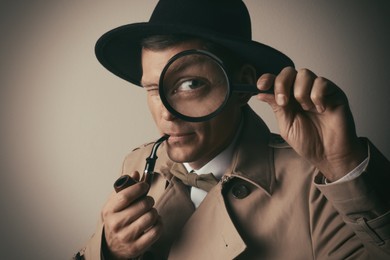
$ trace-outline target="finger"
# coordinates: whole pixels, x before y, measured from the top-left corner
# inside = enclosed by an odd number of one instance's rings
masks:
[[[301,107],[305,110],[311,110],[314,106],[314,105],[311,98],[312,87],[316,76],[314,73],[307,69],[300,69],[297,74],[294,85],[293,94],[294,92],[294,97]]]
[[[264,74],[258,79],[257,84],[257,88],[261,91],[271,90],[274,85],[275,80],[276,76],[272,74],[266,73],[268,74]],[[277,105],[275,101],[275,99],[274,95],[272,95],[264,93],[261,93],[257,94],[256,98],[262,101],[267,103],[275,110]]]
[[[121,212],[112,214],[104,220],[104,228],[105,232],[106,240],[111,245],[115,244],[117,246],[130,244],[139,236],[141,231],[149,228],[157,221],[158,215],[156,210],[152,208],[154,202],[152,198],[148,197],[143,200]],[[139,226],[139,219],[144,220]],[[141,225],[144,223],[144,226]]]
[[[148,192],[149,186],[147,183],[141,182],[139,182],[113,195],[106,205],[105,210],[109,212],[118,212],[126,208],[127,207],[136,200]]]
[[[154,199],[151,197],[147,196],[147,197],[141,199],[130,205],[130,206],[123,210],[119,212],[115,213],[115,216],[114,223],[111,223],[113,229],[118,230],[124,227],[129,225],[135,221],[143,215],[149,211],[153,209],[154,203]]]
[[[257,82],[257,88],[260,90],[265,91],[270,89],[273,87],[276,76],[272,74],[268,73],[261,75]]]
[[[130,233],[134,230],[127,230],[123,229],[119,232],[114,234],[114,235],[111,239],[107,239],[107,233],[105,233],[106,237],[107,244],[111,252],[115,252],[115,255],[120,258],[132,258],[140,255],[146,251],[152,244],[156,242],[161,235],[163,230],[162,222],[160,216],[157,216],[156,220],[154,225],[137,236]]]
[[[161,217],[159,216],[156,222],[152,227],[142,234],[141,235],[133,244],[135,252],[136,251],[138,251],[138,255],[144,252],[157,241],[160,237],[162,233],[163,229],[163,224],[161,220]]]
[[[293,67],[286,67],[276,77],[274,85],[275,99],[278,106],[285,106],[288,104],[290,97],[291,89],[292,89],[297,72],[296,71]]]
[[[138,181],[140,181],[140,173],[137,171],[135,171],[131,173],[130,176],[131,177],[135,180]]]
[[[323,113],[326,109],[330,107],[335,106],[342,104],[347,104],[347,100],[345,94],[332,82],[322,77],[317,77],[313,84],[313,88],[311,94],[311,99],[316,108],[318,113]]]
[[[132,223],[124,228],[123,231],[127,233],[129,237],[129,241],[133,241],[137,239],[143,234],[153,227],[157,222],[159,216],[156,209],[152,208],[152,209],[145,213]]]

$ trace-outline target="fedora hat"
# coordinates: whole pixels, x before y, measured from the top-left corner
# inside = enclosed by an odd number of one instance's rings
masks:
[[[259,75],[264,72],[278,74],[285,66],[294,66],[293,62],[284,54],[268,46],[252,40],[250,16],[246,7],[242,0],[160,0],[156,6],[148,22],[135,23],[122,26],[114,29],[102,35],[96,43],[95,52],[100,63],[111,72],[121,78],[139,86],[142,75],[141,60],[141,41],[146,37],[154,35],[175,35],[179,34],[197,37],[207,40],[225,47],[244,61],[254,65]]]

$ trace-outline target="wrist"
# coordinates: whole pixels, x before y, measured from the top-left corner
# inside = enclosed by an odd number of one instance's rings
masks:
[[[357,167],[366,159],[368,155],[368,151],[367,146],[363,141],[359,139],[355,145],[350,149],[348,153],[346,153],[342,156],[338,156],[327,160],[323,167],[317,167],[322,173],[329,183],[334,182],[342,178],[346,175],[352,171]]]

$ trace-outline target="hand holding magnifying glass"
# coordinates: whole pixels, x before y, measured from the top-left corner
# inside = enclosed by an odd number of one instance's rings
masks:
[[[201,50],[189,50],[179,53],[171,58],[166,65],[161,73],[159,93],[164,106],[174,115],[179,118],[186,121],[195,122],[207,121],[219,113],[225,106],[233,92],[249,93],[253,94],[266,93],[272,94],[274,90],[260,91],[255,85],[239,84],[232,84],[227,74],[222,61],[217,57],[209,52]]]

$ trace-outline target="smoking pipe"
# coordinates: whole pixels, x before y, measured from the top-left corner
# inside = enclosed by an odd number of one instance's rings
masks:
[[[155,164],[158,157],[157,156],[157,151],[159,146],[165,141],[169,138],[169,135],[164,135],[155,142],[152,148],[150,156],[146,158],[146,163],[144,171],[144,174],[141,180],[142,181],[147,182],[150,186],[151,184],[153,179],[154,171]],[[132,178],[128,175],[123,175],[117,179],[114,184],[114,188],[116,192],[118,192],[130,186],[131,186],[138,182]]]

